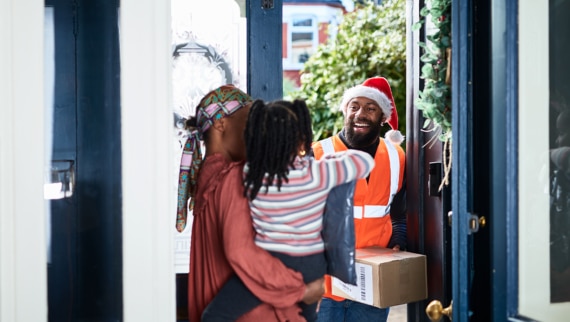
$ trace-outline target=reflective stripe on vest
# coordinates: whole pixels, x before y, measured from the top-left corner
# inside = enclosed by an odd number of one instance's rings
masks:
[[[382,206],[380,205],[364,205],[364,212],[361,206],[354,206],[354,217],[359,219],[366,218],[378,218],[383,217],[390,213],[390,206],[394,197],[398,190],[400,167],[400,162],[398,152],[394,146],[386,140],[381,140],[387,148],[390,164],[390,196],[387,205]],[[335,152],[331,136],[321,141],[320,142],[323,149],[323,154],[326,155],[332,154]]]
[[[324,155],[329,155],[334,153],[335,152],[332,140],[332,138],[330,137],[321,141],[321,147],[322,145]]]

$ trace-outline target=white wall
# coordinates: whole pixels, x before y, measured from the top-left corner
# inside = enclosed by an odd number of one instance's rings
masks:
[[[44,0],[0,0],[0,199],[0,321],[47,321],[47,280],[45,222],[43,190],[44,146]]]

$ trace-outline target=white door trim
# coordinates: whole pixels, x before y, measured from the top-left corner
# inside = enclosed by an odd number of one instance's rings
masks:
[[[173,233],[175,229],[176,197],[172,195],[173,113],[169,112],[172,100],[171,83],[171,44],[170,1],[134,0],[121,0],[120,19],[122,151],[123,215],[123,281],[124,321],[176,321],[175,278],[173,259]]]

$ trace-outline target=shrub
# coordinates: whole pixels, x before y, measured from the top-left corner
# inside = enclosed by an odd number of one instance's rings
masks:
[[[385,0],[380,6],[366,0],[363,4],[356,4],[354,11],[346,14],[338,28],[337,36],[333,40],[319,46],[316,51],[304,65],[301,76],[301,86],[298,92],[294,92],[291,96],[305,99],[311,110],[315,140],[326,138],[341,130],[344,118],[338,108],[344,91],[351,87],[362,83],[365,79],[376,76],[384,76],[391,85],[399,116],[399,129],[405,136],[406,104],[406,35],[405,0]],[[385,130],[390,129],[386,125]]]

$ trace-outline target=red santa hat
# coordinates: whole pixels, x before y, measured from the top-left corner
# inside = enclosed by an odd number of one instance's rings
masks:
[[[387,122],[392,129],[385,134],[385,138],[398,145],[404,141],[404,137],[398,129],[398,116],[390,85],[384,77],[373,77],[366,80],[361,84],[351,88],[345,91],[341,105],[341,108],[344,114],[346,114],[347,105],[350,100],[356,97],[365,97],[373,100],[378,104],[386,118]]]

